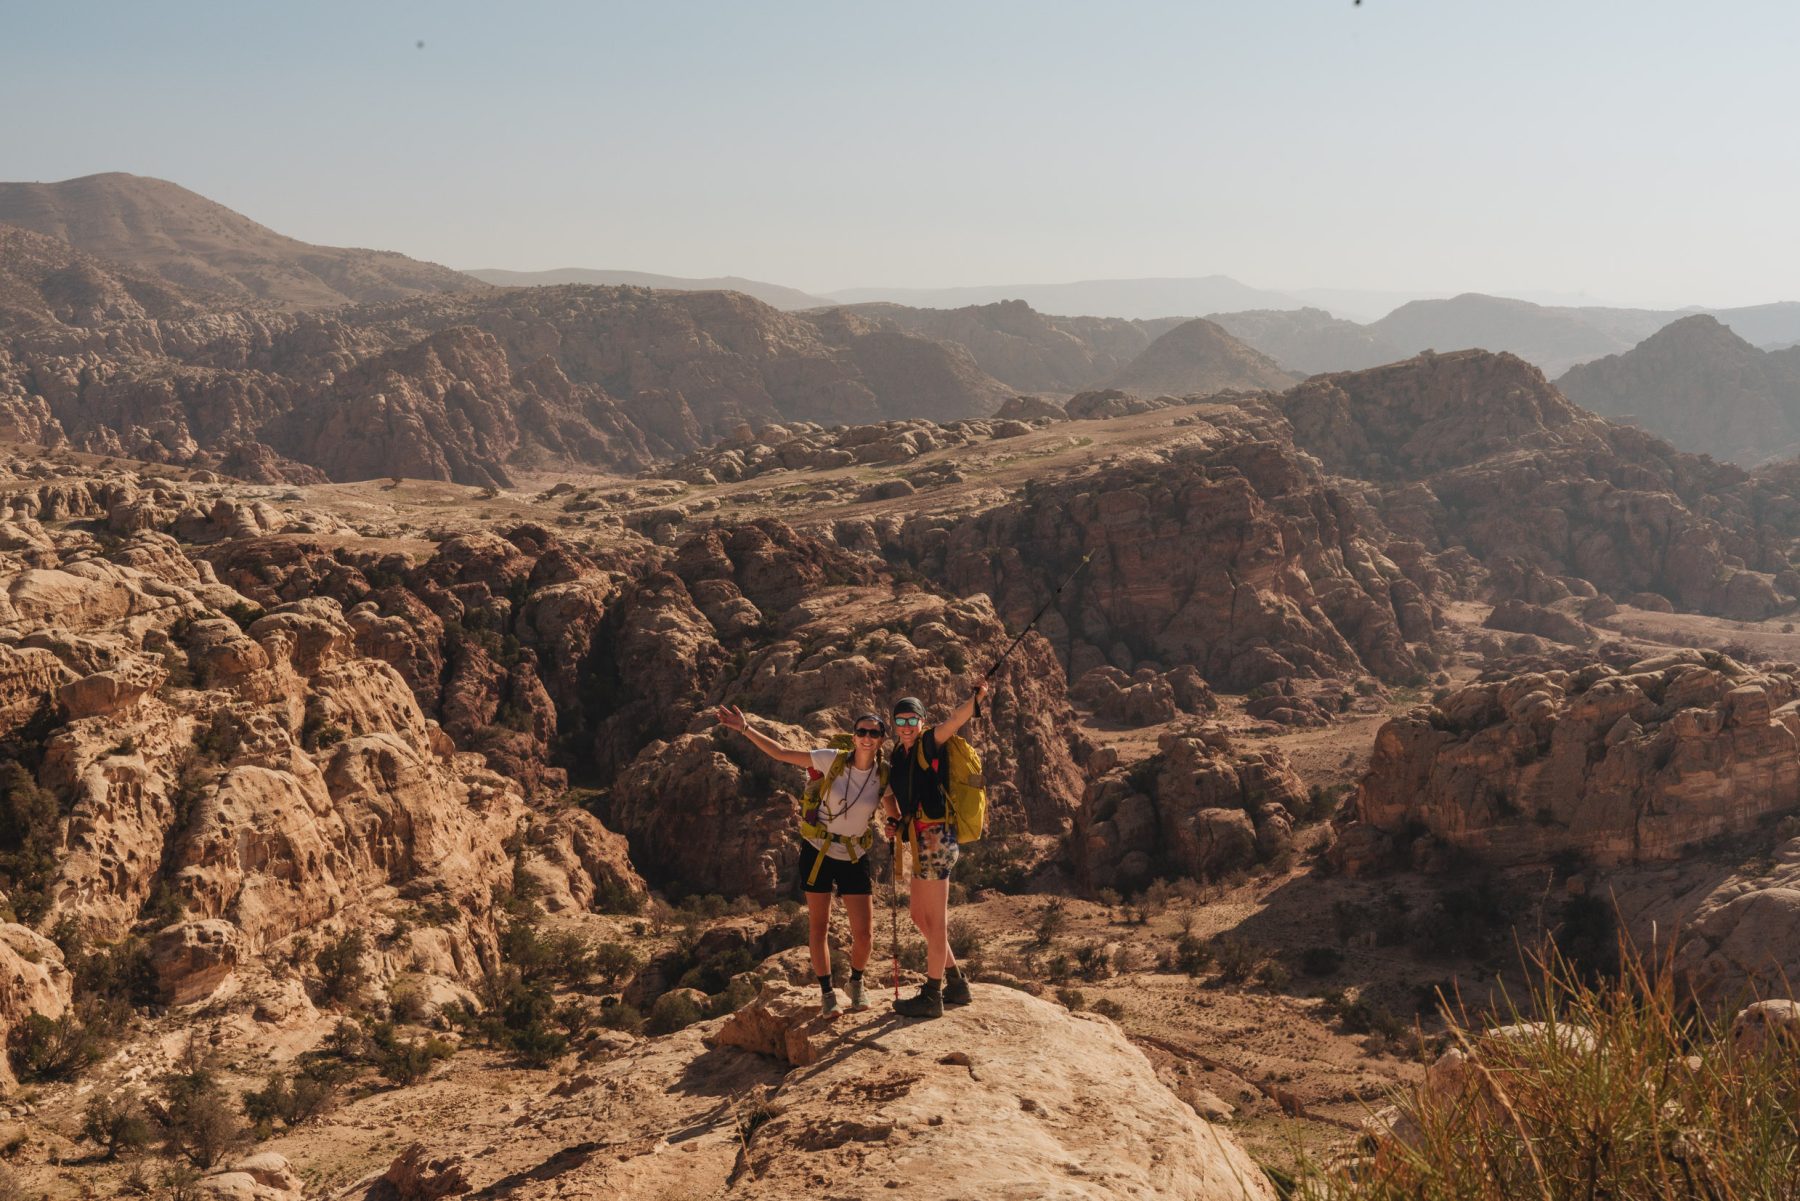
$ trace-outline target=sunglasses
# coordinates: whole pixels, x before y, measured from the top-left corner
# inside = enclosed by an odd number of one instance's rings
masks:
[[[883,734],[883,730],[874,728],[859,727],[854,730],[855,737],[880,738]]]
[[[909,727],[921,725],[921,718],[917,716],[904,716],[894,718],[894,725],[897,727]]]

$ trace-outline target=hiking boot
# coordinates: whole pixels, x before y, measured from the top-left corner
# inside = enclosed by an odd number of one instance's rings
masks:
[[[835,989],[821,992],[821,1017],[834,1017],[839,1012],[840,1008]]]
[[[860,1011],[869,1007],[866,999],[864,979],[853,977],[848,984],[849,1003],[847,1008],[852,1011]]]
[[[893,1002],[893,1010],[901,1016],[913,1018],[929,1019],[941,1017],[944,1011],[943,996],[939,986],[931,982],[920,988],[919,992],[913,996],[899,999]]]
[[[945,1006],[960,1006],[970,1004],[972,999],[969,983],[964,975],[958,973],[947,977],[942,989],[942,1001]]]

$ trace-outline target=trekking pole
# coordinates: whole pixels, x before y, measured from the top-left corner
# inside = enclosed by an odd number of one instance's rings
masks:
[[[1010,655],[1031,631],[1067,586],[1092,558],[1093,552],[1089,551],[1052,594],[1027,625],[989,669],[983,679],[990,679]]]
[[[897,830],[895,837],[890,840],[890,927],[891,983],[895,1001],[899,999],[899,980],[900,976],[898,910],[898,869],[901,851]]]

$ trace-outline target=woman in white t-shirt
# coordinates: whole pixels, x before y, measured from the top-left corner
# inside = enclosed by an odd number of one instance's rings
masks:
[[[735,706],[721,706],[717,715],[721,724],[744,734],[758,749],[775,760],[814,771],[827,783],[820,796],[817,811],[803,821],[798,871],[808,910],[812,969],[820,985],[822,1014],[835,1014],[839,1005],[832,983],[827,937],[833,889],[843,901],[852,932],[850,1009],[865,1008],[864,972],[872,949],[872,883],[868,850],[874,838],[871,824],[884,790],[882,752],[887,723],[875,713],[860,714],[853,723],[853,748],[846,752],[827,747],[795,751],[748,727],[745,715]]]

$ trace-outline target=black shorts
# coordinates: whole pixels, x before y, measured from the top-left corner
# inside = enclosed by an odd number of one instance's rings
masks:
[[[819,850],[801,838],[799,843],[801,852],[797,872],[797,892],[830,894],[834,889],[840,896],[871,895],[873,890],[870,872],[870,857],[867,853],[855,862],[826,855],[813,882],[807,883],[819,854]]]

